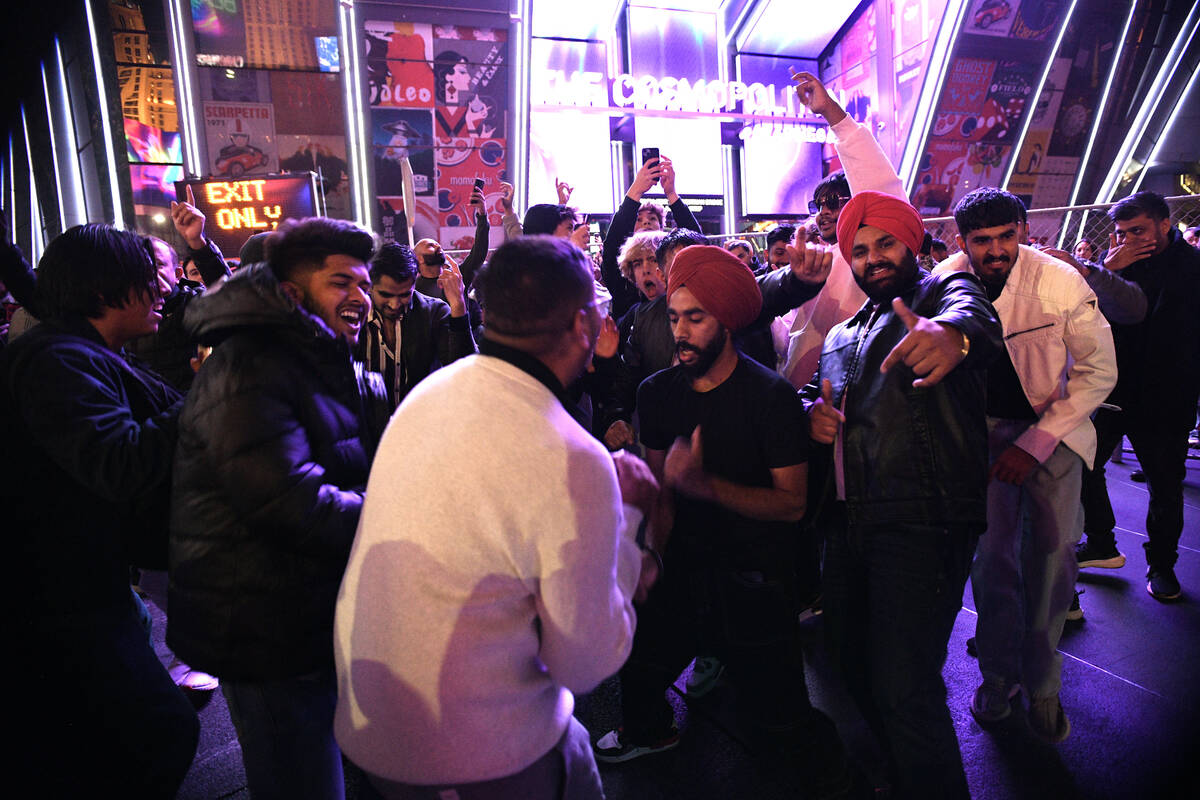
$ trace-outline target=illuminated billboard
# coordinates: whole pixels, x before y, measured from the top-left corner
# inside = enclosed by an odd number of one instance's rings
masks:
[[[253,234],[273,230],[285,219],[320,215],[315,173],[307,172],[275,176],[263,176],[239,180],[207,179],[176,181],[174,190],[179,201],[186,199],[187,186],[191,186],[196,206],[206,217],[206,234],[227,255],[231,256],[239,252],[242,245]]]

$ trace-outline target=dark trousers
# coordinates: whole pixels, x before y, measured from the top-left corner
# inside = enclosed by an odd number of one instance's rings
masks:
[[[131,598],[128,612],[111,618],[81,614],[78,619],[37,625],[32,642],[24,645],[18,640],[15,652],[34,658],[13,697],[10,720],[18,734],[9,755],[14,759],[9,773],[24,775],[43,797],[105,797],[174,798],[187,773],[198,745],[199,723],[191,703],[174,683],[153,650]]]
[[[794,547],[755,569],[672,543],[662,577],[638,612],[638,624],[630,658],[620,673],[625,739],[632,742],[651,742],[669,735],[673,712],[663,694],[696,654],[716,655],[726,667],[726,676],[738,691],[739,711],[752,726],[797,759],[798,770],[820,770],[813,778],[844,769],[845,757],[832,720],[811,706],[804,678],[803,655],[798,633]]]
[[[849,689],[888,756],[894,796],[918,798],[968,798],[968,789],[941,673],[980,527],[942,527],[926,525],[849,526],[841,504],[827,513],[824,571],[824,623],[832,656]]]
[[[333,733],[333,721],[337,696],[336,676],[332,668],[304,675],[268,681],[241,681],[222,679],[221,686],[241,746],[248,787],[254,800],[341,800],[345,794],[341,754]]]
[[[1151,567],[1173,567],[1177,559],[1177,549],[1183,526],[1183,500],[1182,487],[1186,472],[1187,440],[1191,427],[1190,421],[1174,426],[1158,421],[1152,424],[1139,415],[1102,409],[1097,411],[1094,420],[1098,438],[1097,461],[1095,470],[1085,471],[1082,488],[1082,500],[1084,508],[1084,530],[1089,540],[1105,547],[1115,546],[1115,519],[1107,489],[1104,466],[1112,452],[1124,436],[1128,437],[1146,477],[1150,496],[1147,510],[1146,529],[1149,540],[1145,545],[1147,561]]]

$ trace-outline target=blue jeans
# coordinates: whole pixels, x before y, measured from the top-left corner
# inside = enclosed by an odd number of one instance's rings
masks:
[[[222,679],[221,686],[241,746],[248,787],[254,800],[343,800],[345,791],[341,755],[333,733],[333,718],[336,705],[336,677],[332,669],[291,678],[269,681],[239,681]]]
[[[993,479],[988,485],[988,527],[979,544],[972,572],[972,589],[978,616],[976,632],[979,665],[983,676],[1022,684],[1030,698],[1056,697],[1060,689],[1061,656],[1057,650],[1079,570],[1074,552],[1083,528],[1083,506],[1078,502],[1083,472],[1083,459],[1061,443],[1047,459],[1035,469],[1020,487]],[[993,461],[1030,425],[1027,421],[989,420],[989,451]]]
[[[825,628],[832,660],[887,756],[894,798],[969,798],[968,790],[953,722],[947,706],[942,670],[980,526],[907,523],[884,525],[849,525],[843,503],[827,510],[821,523],[826,539],[823,579]]]

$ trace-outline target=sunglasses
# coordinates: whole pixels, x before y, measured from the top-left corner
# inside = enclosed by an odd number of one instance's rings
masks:
[[[829,196],[819,201],[815,200],[808,203],[809,214],[818,214],[822,208],[832,211],[837,211],[851,198],[840,196]]]

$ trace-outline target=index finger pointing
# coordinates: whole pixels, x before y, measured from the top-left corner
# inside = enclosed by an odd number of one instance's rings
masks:
[[[913,331],[920,318],[906,306],[902,299],[895,297],[892,302],[893,309],[898,317],[902,320],[909,331]]]
[[[910,337],[906,335],[889,353],[882,363],[880,369],[880,373],[885,373],[894,365],[898,362],[903,360],[915,346],[914,342],[910,341]]]
[[[191,205],[195,206],[195,200],[192,187],[189,183],[185,187],[187,202]]]

